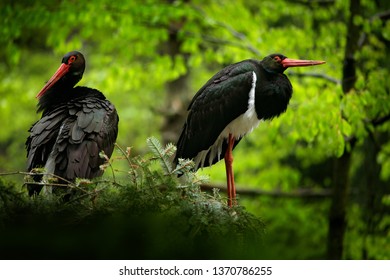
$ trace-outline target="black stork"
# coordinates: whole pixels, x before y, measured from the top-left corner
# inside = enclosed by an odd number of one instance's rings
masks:
[[[27,157],[27,170],[31,171],[35,168],[44,167],[47,173],[56,175],[68,181],[73,181],[77,178],[94,178],[103,174],[100,165],[105,161],[98,156],[102,150],[109,158],[113,151],[118,132],[119,117],[113,104],[99,91],[95,89],[75,85],[81,80],[85,67],[85,58],[80,52],[72,51],[65,55],[59,68],[37,95],[38,101],[37,111],[42,113],[42,117],[29,130],[30,134],[26,141]],[[43,186],[28,184],[29,195],[39,194]],[[41,180],[43,176],[35,176],[34,180]]]
[[[287,76],[283,73],[288,67],[311,66],[325,63],[325,61],[305,60],[290,59],[281,54],[271,54],[260,61],[252,59],[245,60],[228,66],[217,73],[196,93],[188,108],[189,112],[181,134],[177,143],[177,150],[174,162],[177,163],[179,158],[186,159],[193,159],[195,163],[195,169],[210,166],[214,164],[224,157],[226,169],[228,200],[228,207],[236,203],[236,194],[233,169],[232,165],[233,161],[232,151],[242,138],[256,127],[261,120],[270,120],[286,111],[290,99],[292,95],[292,86]]]

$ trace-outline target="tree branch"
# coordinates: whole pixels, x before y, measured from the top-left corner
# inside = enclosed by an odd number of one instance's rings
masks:
[[[242,44],[239,43],[226,40],[202,34],[201,33],[201,37],[204,41],[208,41],[207,42],[219,45],[228,45],[240,48],[241,49],[245,49],[254,54],[255,56],[260,57],[261,57],[261,55],[259,51],[257,49],[250,45]],[[192,36],[194,36],[194,34],[192,34],[189,32],[188,32],[185,34]]]
[[[379,18],[380,20],[385,21],[390,19],[390,10],[388,10],[386,11],[380,12],[372,16],[369,21],[370,21],[370,25],[374,20]],[[359,48],[363,46],[365,42],[367,37],[367,33],[365,32],[363,32],[360,37],[358,43]]]
[[[291,192],[286,192],[278,190],[267,190],[255,189],[247,187],[237,187],[237,193],[244,196],[266,196],[278,198],[284,197],[285,198],[326,198],[332,196],[332,191],[327,189],[321,190],[306,189],[302,188],[296,190]],[[222,191],[226,191],[227,190],[226,186],[218,184],[201,184],[200,186],[202,191],[210,191],[216,188]]]
[[[245,34],[237,31],[231,26],[221,21],[217,21],[214,19],[211,20],[217,25],[229,31],[229,32],[232,36],[240,41],[245,41],[245,44],[243,44],[233,43],[226,40],[222,40],[208,36],[206,36],[202,35],[202,38],[210,42],[218,43],[222,43],[226,45],[230,44],[231,45],[236,46],[247,49],[248,50],[256,56],[260,58],[261,54],[257,48],[252,45]],[[203,18],[208,18],[208,16],[200,7],[194,6],[195,9],[200,13]]]
[[[234,28],[227,24],[226,23],[217,21],[217,24],[226,29],[230,32],[233,36],[241,41],[245,41],[246,42],[244,46],[244,47],[258,57],[262,56],[261,55],[261,53],[251,44],[249,42],[245,34],[239,32],[234,29]]]
[[[303,73],[297,72],[288,72],[289,76],[306,77],[311,77],[324,79],[333,83],[337,85],[340,85],[341,83],[341,81],[328,75],[321,73],[307,72]]]
[[[381,117],[371,121],[371,122],[374,126],[378,126],[390,120],[390,114],[387,115],[382,117]]]

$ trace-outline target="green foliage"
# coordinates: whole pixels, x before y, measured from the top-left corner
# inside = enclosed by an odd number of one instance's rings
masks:
[[[147,139],[147,143],[152,152],[157,155],[157,158],[160,162],[165,174],[172,174],[174,169],[173,169],[171,156],[172,157],[176,150],[176,147],[172,144],[171,143],[167,145],[165,149],[161,146],[160,142],[154,137],[152,137]]]
[[[195,93],[213,74],[224,66],[248,58],[261,58],[270,53],[281,52],[289,57],[326,60],[326,65],[302,69],[289,69],[285,72],[294,86],[294,93],[287,112],[271,122],[263,123],[242,141],[235,151],[235,177],[238,185],[273,190],[293,191],[297,188],[326,189],[332,187],[332,160],[353,148],[354,153],[350,176],[352,192],[359,195],[350,199],[350,208],[361,207],[359,211],[353,210],[349,232],[361,236],[362,231],[355,231],[369,207],[360,201],[367,199],[365,193],[372,189],[378,204],[383,206],[388,190],[390,175],[390,143],[389,60],[389,20],[380,16],[390,8],[387,2],[363,0],[360,15],[354,18],[354,23],[362,26],[361,43],[355,57],[357,68],[355,89],[344,96],[341,87],[341,81],[350,1],[298,1],[270,0],[206,1],[202,0],[180,1],[149,0],[145,1],[55,1],[39,0],[38,1],[1,1],[0,6],[0,118],[2,125],[0,132],[0,172],[25,169],[24,144],[28,129],[39,117],[35,112],[35,95],[57,67],[63,54],[77,48],[87,56],[87,69],[80,84],[99,89],[116,105],[120,118],[118,143],[130,143],[132,148],[124,151],[118,147],[114,160],[107,161],[105,178],[113,179],[114,185],[100,183],[84,194],[89,197],[92,190],[97,191],[97,198],[107,193],[119,199],[119,192],[126,190],[132,199],[127,203],[145,203],[143,209],[158,207],[159,203],[139,196],[139,192],[153,192],[158,198],[160,191],[144,189],[145,185],[166,187],[175,186],[174,174],[184,173],[183,180],[178,182],[181,191],[193,198],[195,194],[189,191],[209,176],[212,182],[225,182],[224,164],[220,163],[195,175],[190,172],[191,162],[183,162],[177,167],[171,166],[168,159],[173,147],[157,147],[153,137],[145,144],[144,139],[150,135],[160,135],[165,118],[163,113],[169,94],[166,85],[188,74],[188,90],[183,90],[180,97],[184,109]],[[311,244],[325,243],[326,229],[324,225],[326,202],[320,208],[322,227],[318,226],[314,235],[309,232],[314,229],[305,220],[318,210],[315,204],[285,201],[281,210],[275,213],[271,202],[265,202],[264,207],[252,207],[252,202],[242,199],[242,203],[259,215],[273,218],[270,229],[273,234],[288,232],[306,240]],[[143,156],[151,146],[167,155],[147,159]],[[375,225],[382,230],[387,211],[381,210],[372,214],[380,220]],[[291,225],[286,218],[301,214],[299,226]],[[312,251],[301,251],[301,257],[316,258]],[[358,251],[368,243],[359,242],[353,250]],[[348,258],[359,258],[362,254],[348,253]],[[378,232],[369,238],[382,238]],[[274,239],[283,243],[283,235]],[[160,170],[156,162],[165,164]],[[376,258],[376,253],[369,253],[370,257]],[[370,250],[379,252],[373,245]],[[122,188],[114,184],[129,186]]]
[[[327,224],[327,217],[329,205],[329,201],[318,199],[306,199],[303,204],[300,199],[283,198],[275,199],[267,197],[259,197],[256,199],[245,199],[240,203],[245,203],[247,210],[251,212],[262,213],[267,213],[261,216],[266,226],[266,233],[264,236],[264,241],[263,258],[270,259],[290,259],[294,260],[299,259],[307,260],[316,259],[322,259],[326,258],[326,238],[328,225]]]
[[[58,195],[41,195],[31,198],[11,184],[0,181],[0,224],[1,230],[0,257],[25,258],[151,258],[155,259],[170,258],[256,258],[256,250],[260,250],[264,226],[260,220],[240,207],[228,208],[225,200],[216,193],[212,195],[200,191],[199,183],[203,181],[186,168],[181,168],[184,180],[179,184],[172,168],[168,170],[166,159],[170,158],[175,147],[171,144],[164,148],[154,137],[147,140],[153,154],[142,157],[131,157],[128,148],[127,152],[119,147],[123,155],[112,159],[101,167],[108,169],[112,161],[123,160],[128,164],[128,180],[123,183],[113,180],[97,180],[93,182],[86,180],[79,180],[66,187],[73,190],[70,201],[66,202]],[[71,242],[70,248],[62,248],[62,242]],[[39,248],[39,252],[29,253]],[[156,168],[154,162],[160,163]]]
[[[345,259],[375,259],[388,260],[390,257],[388,240],[390,236],[388,229],[390,222],[388,215],[380,220],[379,226],[374,229],[375,233],[369,232],[366,223],[360,217],[364,215],[361,208],[355,205],[354,204],[349,213],[349,225],[350,229],[347,233],[345,243]]]

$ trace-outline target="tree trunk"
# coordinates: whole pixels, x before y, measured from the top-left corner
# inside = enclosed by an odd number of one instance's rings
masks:
[[[343,155],[334,161],[333,180],[333,197],[331,205],[329,221],[328,243],[327,250],[328,259],[341,259],[343,254],[343,241],[347,222],[346,217],[347,200],[349,192],[349,174],[351,158],[351,153],[346,151],[345,151]]]
[[[355,178],[352,183],[357,188],[357,201],[361,206],[361,218],[364,224],[363,234],[363,242],[361,250],[361,259],[371,259],[373,256],[370,250],[372,247],[368,241],[370,238],[375,240],[377,238],[385,235],[384,231],[383,222],[390,209],[386,210],[386,206],[383,198],[389,193],[389,181],[382,180],[380,176],[382,166],[377,161],[378,154],[389,139],[390,133],[376,131],[378,132],[372,134],[371,137],[366,138],[361,149],[364,151],[364,160],[362,165],[356,172]]]
[[[183,126],[186,117],[187,111],[188,98],[190,89],[189,82],[189,70],[187,66],[187,72],[176,79],[166,83],[166,104],[162,112],[164,116],[164,121],[161,129],[162,141],[164,144],[171,143],[176,143],[180,132]],[[169,28],[169,39],[163,47],[163,52],[171,57],[174,62],[177,56],[182,56],[186,64],[190,55],[182,52],[181,49],[182,42],[178,35],[182,26],[186,23],[186,18],[184,17],[179,20],[171,22]],[[171,0],[166,1],[169,3],[174,2]]]
[[[335,159],[333,173],[333,197],[330,210],[329,221],[328,241],[327,246],[327,259],[342,259],[343,255],[344,242],[344,238],[347,222],[346,216],[348,203],[350,166],[353,147],[354,143],[350,143],[350,149],[345,149],[343,155],[339,158]],[[347,39],[345,51],[343,70],[342,86],[344,94],[348,94],[349,91],[354,88],[356,80],[356,67],[355,54],[358,49],[358,43],[361,31],[360,26],[354,25],[354,17],[361,14],[361,7],[360,0],[350,0],[350,15],[347,33]]]
[[[175,80],[171,81],[166,84],[166,89],[167,93],[166,98],[166,106],[164,110],[164,122],[161,128],[162,141],[164,144],[171,143],[176,143],[178,139],[180,132],[183,127],[185,120],[187,112],[188,97],[190,89],[188,79],[189,81],[189,76],[188,71],[186,75],[181,76]]]

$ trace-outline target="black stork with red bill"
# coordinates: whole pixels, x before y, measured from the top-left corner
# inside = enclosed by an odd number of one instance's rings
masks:
[[[85,68],[85,58],[79,51],[72,51],[65,55],[59,68],[37,95],[38,101],[38,112],[42,112],[42,117],[29,130],[30,134],[26,141],[27,157],[27,170],[31,171],[36,168],[45,168],[46,173],[55,175],[67,181],[73,182],[77,178],[84,178],[91,179],[102,175],[103,171],[100,167],[105,160],[98,155],[102,150],[108,158],[112,155],[118,132],[118,126],[119,118],[114,105],[98,90],[81,86],[74,87],[82,78]],[[27,188],[30,196],[41,193],[42,185],[28,184]],[[35,176],[34,180],[42,180],[42,176]]]
[[[293,91],[291,83],[284,72],[287,68],[320,65],[326,61],[290,59],[281,54],[272,54],[267,56],[262,61],[251,59],[245,60],[228,66],[217,73],[203,86],[199,90],[192,100],[188,108],[189,113],[178,141],[174,162],[178,164],[178,159],[193,159],[195,163],[195,169],[210,166],[224,158],[226,167],[228,206],[236,205],[236,190],[234,180],[232,151],[244,136],[256,128],[261,120],[270,120],[286,111]]]

